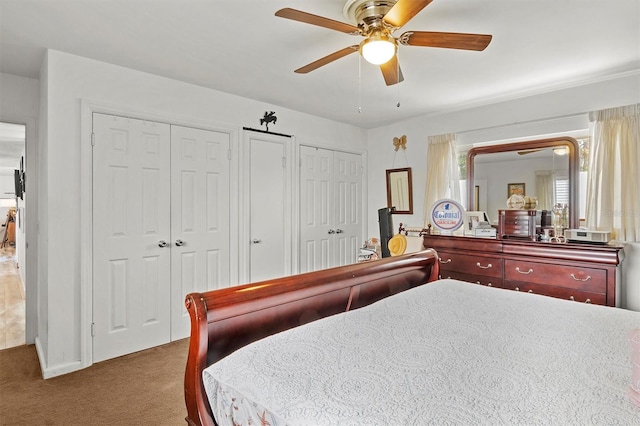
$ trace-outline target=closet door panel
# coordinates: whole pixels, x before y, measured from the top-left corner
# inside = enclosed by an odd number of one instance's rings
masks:
[[[334,155],[335,168],[334,179],[337,195],[334,210],[336,234],[339,238],[341,249],[336,252],[336,257],[334,261],[334,266],[339,266],[356,263],[359,249],[364,241],[362,237],[362,161],[360,155],[336,151]]]
[[[301,146],[300,151],[301,164],[300,175],[300,187],[301,191],[300,198],[300,215],[301,219],[300,228],[300,273],[309,272],[327,268],[333,265],[333,252],[331,248],[335,237],[335,230],[332,226],[334,212],[333,159],[333,151],[311,147]]]
[[[300,181],[301,195],[300,222],[300,245],[301,249],[300,266],[301,273],[354,263],[362,243],[361,230],[362,177],[361,156],[332,150],[301,146],[300,151],[301,162]]]
[[[170,134],[168,125],[96,113],[93,117],[94,146],[93,151],[93,319],[94,323],[93,358],[96,362],[170,342],[170,249],[159,245],[170,238],[169,194],[170,168]]]
[[[250,199],[249,203],[250,209],[250,283],[284,276],[290,274],[286,253],[289,249],[286,240],[287,230],[291,225],[287,220],[288,181],[286,161],[286,140],[273,140],[257,136],[251,137],[249,145],[250,151],[250,179],[249,183]]]
[[[185,295],[194,291],[201,292],[218,288],[229,284],[230,238],[229,197],[230,161],[228,155],[230,144],[229,134],[218,132],[172,125],[171,130],[172,151],[171,162],[172,177],[171,190],[171,208],[172,262],[171,266],[172,298],[172,326],[171,331],[172,341],[189,336],[189,317],[184,304]]]

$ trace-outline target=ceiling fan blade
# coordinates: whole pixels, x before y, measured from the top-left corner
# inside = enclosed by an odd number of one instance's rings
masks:
[[[396,28],[399,28],[403,26],[424,8],[432,2],[432,0],[398,0],[392,8],[387,13],[384,17],[383,20],[390,25]]]
[[[541,150],[542,149],[528,149],[530,150],[517,151],[517,154],[520,155],[524,155],[537,152]]]
[[[326,56],[311,63],[300,68],[295,70],[295,73],[305,74],[350,54],[358,51],[359,47],[358,45],[353,45],[340,50]]]
[[[481,51],[485,49],[492,39],[492,35],[459,33],[439,32],[409,31],[402,34],[398,39],[401,44],[412,46],[434,47]]]
[[[350,34],[357,35],[361,34],[359,28],[352,25],[337,21],[327,18],[305,12],[290,8],[284,8],[277,11],[274,16],[276,16],[310,24],[338,31]]]
[[[397,55],[394,55],[391,60],[385,63],[380,65],[381,70],[387,86],[394,85],[403,81],[404,80],[401,69],[398,62]]]

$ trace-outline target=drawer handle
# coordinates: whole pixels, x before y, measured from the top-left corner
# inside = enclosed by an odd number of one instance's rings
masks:
[[[492,283],[489,282],[487,285],[488,287],[492,287]]]
[[[439,262],[445,264],[451,263],[452,261],[452,259],[450,258],[445,261],[442,260],[442,258],[439,258]]]
[[[490,263],[486,265],[488,266],[484,266],[479,263],[481,262],[477,262],[477,266],[482,269],[488,269],[492,267],[492,264]]]
[[[515,291],[520,291],[519,287],[515,287]]]
[[[532,293],[534,292],[530,289],[529,291],[528,289],[528,293]]]
[[[570,275],[574,280],[583,282],[587,281],[591,279],[591,276],[589,275],[583,279],[577,278],[572,272]]]
[[[590,298],[587,298],[584,303],[589,304],[593,303],[592,302]],[[570,298],[568,298],[572,301],[576,301],[575,300],[574,296],[570,296]]]
[[[524,272],[519,269],[519,267],[517,267],[515,268],[518,273],[525,274],[527,275],[532,273],[533,271],[533,269],[529,269],[528,271]]]

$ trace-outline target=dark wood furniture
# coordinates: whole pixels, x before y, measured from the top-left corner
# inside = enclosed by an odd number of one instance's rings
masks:
[[[184,383],[185,400],[188,414],[186,420],[189,425],[215,425],[202,381],[202,373],[205,368],[236,350],[252,342],[284,330],[291,328],[325,317],[365,306],[389,296],[437,279],[439,275],[439,265],[436,251],[426,250],[417,253],[303,274],[202,293],[192,293],[187,295],[185,303],[191,318],[191,336]]]
[[[603,245],[571,244],[563,244],[517,240],[504,240],[456,236],[428,235],[424,238],[424,247],[436,249],[439,255],[441,278],[452,278],[484,285],[498,287],[584,302],[610,306],[616,306],[616,272],[624,257],[622,247]]]
[[[536,241],[539,235],[545,227],[551,227],[551,219],[549,211],[543,210],[512,209],[510,210],[498,210],[498,222],[497,239],[508,239],[512,238]]]

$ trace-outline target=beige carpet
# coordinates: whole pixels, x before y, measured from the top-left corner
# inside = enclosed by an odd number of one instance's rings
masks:
[[[188,350],[188,339],[95,364],[86,369],[43,381],[35,347],[31,345],[0,350],[0,424],[7,425],[184,425],[186,413],[183,394],[183,378]]]

